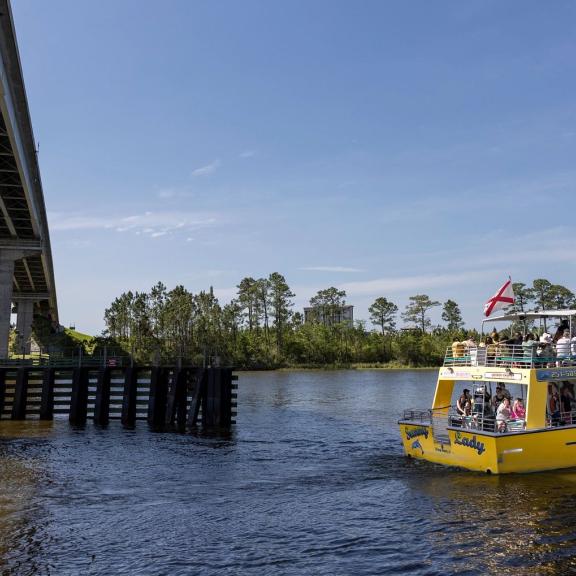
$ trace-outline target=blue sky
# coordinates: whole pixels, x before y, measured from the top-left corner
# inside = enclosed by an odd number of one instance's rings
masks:
[[[335,286],[345,289],[358,319],[368,318],[367,307],[380,295],[404,308],[410,295],[425,293],[440,301],[457,300],[468,326],[479,326],[483,304],[507,278],[528,283],[541,276],[576,291],[576,256],[573,200],[576,177],[576,4],[571,1],[454,1],[220,0],[216,2],[185,0],[15,1],[13,11],[49,214],[61,322],[95,334],[103,330],[103,309],[124,290],[147,290],[159,280],[171,288],[179,283],[196,292],[212,285],[223,303],[230,299],[243,276],[263,277],[276,270],[286,276],[300,308],[320,289]]]

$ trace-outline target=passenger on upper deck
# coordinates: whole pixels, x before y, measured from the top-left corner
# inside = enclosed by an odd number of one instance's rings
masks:
[[[455,339],[451,345],[452,353],[453,358],[460,358],[464,356],[465,356],[466,350],[465,344],[459,341],[460,340]]]
[[[562,337],[559,338],[556,343],[556,355],[558,360],[557,367],[561,365],[563,361],[569,359],[571,350],[571,343],[570,332],[567,328],[563,333]]]
[[[549,367],[552,366],[555,359],[555,352],[552,345],[552,339],[551,335],[545,332],[540,338],[539,341],[540,343],[538,348],[537,353],[543,364]]]
[[[569,323],[567,320],[562,320],[558,327],[557,328],[556,332],[553,338],[553,343],[557,343],[559,339],[563,337],[564,336],[564,332],[570,328]]]
[[[467,339],[462,342],[462,344],[467,348],[465,349],[469,350],[473,348],[477,348],[477,344],[473,338],[470,334]]]
[[[499,335],[495,327],[490,334],[490,336],[491,338],[494,343],[497,343],[500,339]]]
[[[527,333],[524,340],[522,343],[523,354],[525,361],[530,362],[536,355],[537,343],[533,334],[531,333]]]
[[[512,350],[509,344],[509,340],[505,339],[501,339],[497,346],[497,350],[498,364],[502,366],[509,366],[511,362],[512,354]]]
[[[491,336],[487,336],[485,339],[486,355],[489,365],[493,363],[497,351],[497,347],[493,340]]]

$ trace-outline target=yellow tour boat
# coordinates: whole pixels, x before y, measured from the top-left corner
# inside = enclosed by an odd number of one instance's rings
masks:
[[[444,465],[495,474],[531,472],[576,467],[576,402],[574,398],[574,386],[576,382],[576,338],[572,338],[572,324],[576,309],[503,315],[483,321],[507,321],[526,326],[538,321],[552,322],[554,318],[561,319],[562,341],[546,333],[531,340],[524,339],[523,344],[496,343],[483,347],[453,345],[448,349],[439,373],[431,410],[407,409],[399,423],[405,454],[410,457]],[[525,409],[523,417],[514,417],[498,407],[505,397],[522,399]]]

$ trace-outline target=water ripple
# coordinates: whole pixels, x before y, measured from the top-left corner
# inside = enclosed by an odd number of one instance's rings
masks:
[[[107,428],[71,429],[66,423],[1,423],[0,442],[0,573],[13,575],[83,574],[146,575],[348,575],[401,574],[421,576],[453,574],[546,575],[576,574],[576,472],[567,472],[493,478],[403,458],[395,423],[398,412],[419,397],[426,406],[433,392],[434,376],[428,373],[343,372],[305,373],[240,375],[238,426],[232,434],[162,434],[149,431],[144,424],[129,432],[114,423]]]

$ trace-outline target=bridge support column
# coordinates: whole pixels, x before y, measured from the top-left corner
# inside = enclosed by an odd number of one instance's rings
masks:
[[[8,357],[8,349],[10,326],[10,320],[12,309],[14,274],[15,262],[31,254],[38,253],[39,247],[22,247],[12,246],[5,239],[0,246],[0,359]],[[27,329],[22,326],[23,331],[29,338],[32,322],[31,317]],[[26,300],[41,300],[43,295],[34,293],[35,298],[30,298],[28,292]],[[17,320],[20,324],[20,313]]]
[[[17,307],[17,322],[16,327],[18,335],[18,353],[29,355],[31,350],[31,339],[33,319],[34,302],[30,300],[15,300]]]
[[[14,268],[15,260],[21,257],[20,253],[10,250],[0,250],[0,358],[8,358],[8,350],[10,326],[10,320],[12,308],[12,296]]]

